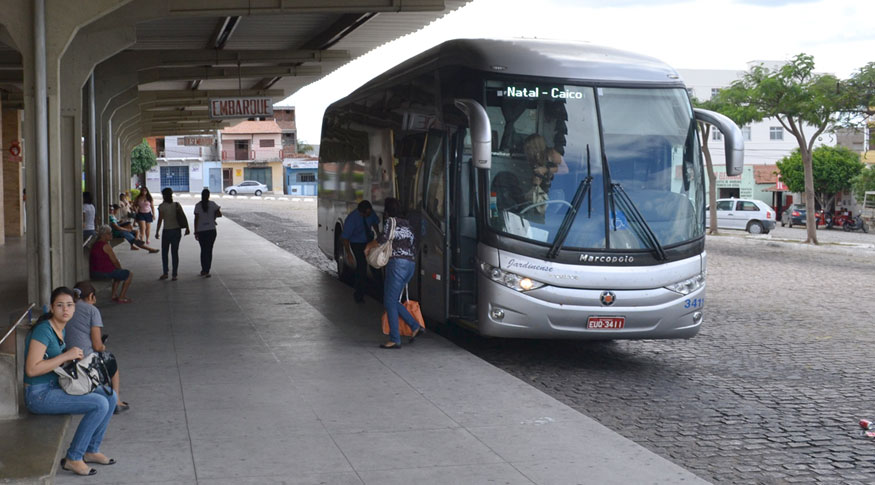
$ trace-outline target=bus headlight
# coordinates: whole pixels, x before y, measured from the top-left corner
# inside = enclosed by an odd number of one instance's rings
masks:
[[[693,277],[673,284],[666,287],[668,289],[676,292],[682,295],[687,295],[703,287],[705,282],[705,276],[703,272]]]
[[[487,276],[494,281],[517,291],[523,292],[539,288],[545,286],[545,284],[527,277],[508,272],[484,262],[480,262],[480,270]]]

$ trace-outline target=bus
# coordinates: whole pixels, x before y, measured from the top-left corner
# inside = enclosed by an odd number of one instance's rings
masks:
[[[605,340],[688,338],[697,334],[703,322],[705,302],[705,182],[697,122],[710,123],[724,135],[727,175],[741,174],[744,142],[739,128],[724,115],[693,108],[687,88],[675,70],[653,58],[584,43],[542,40],[459,39],[445,42],[394,67],[328,107],[323,119],[318,176],[318,245],[336,264],[339,277],[350,279],[340,239],[345,217],[365,198],[379,214],[386,196],[399,199],[418,235],[417,272],[410,285],[411,298],[419,301],[425,319],[462,325],[489,337]],[[369,276],[379,283],[380,272],[369,268]]]

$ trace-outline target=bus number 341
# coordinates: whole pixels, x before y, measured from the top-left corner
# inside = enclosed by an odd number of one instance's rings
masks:
[[[688,299],[684,301],[684,308],[697,308],[703,306],[704,306],[704,298],[698,298],[694,299]]]

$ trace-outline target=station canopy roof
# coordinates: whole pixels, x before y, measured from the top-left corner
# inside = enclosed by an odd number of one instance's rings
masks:
[[[275,104],[307,85],[319,80],[348,62],[386,43],[418,30],[463,5],[470,0],[322,0],[318,2],[298,0],[253,0],[248,3],[234,0],[196,1],[179,0],[168,4],[166,15],[142,18],[133,24],[134,42],[95,68],[95,79],[98,83],[102,67],[122,60],[136,67],[136,94],[139,99],[139,121],[144,135],[196,133],[227,126],[228,122],[210,120],[207,99],[216,97],[267,96]],[[0,88],[3,92],[4,107],[21,107],[22,72],[9,68],[22,59],[15,50],[4,44],[0,35]],[[108,14],[121,17],[125,6]]]

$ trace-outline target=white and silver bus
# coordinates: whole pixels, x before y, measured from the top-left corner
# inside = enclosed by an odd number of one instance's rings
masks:
[[[699,331],[704,315],[706,262],[704,174],[696,120],[711,123],[724,134],[728,175],[741,174],[744,145],[739,127],[722,115],[692,108],[687,89],[674,69],[652,58],[581,43],[535,40],[453,40],[435,47],[387,71],[328,108],[323,121],[319,168],[318,240],[321,250],[336,261],[340,278],[349,278],[339,238],[345,216],[363,199],[370,200],[379,214],[386,196],[399,198],[418,234],[418,270],[411,284],[411,298],[418,300],[426,318],[440,322],[453,321],[489,336],[528,338],[614,339],[690,338]]]

